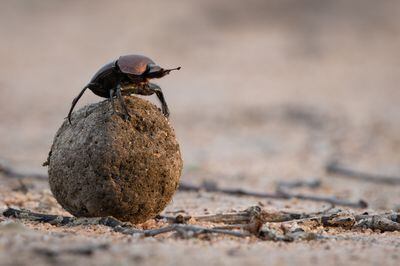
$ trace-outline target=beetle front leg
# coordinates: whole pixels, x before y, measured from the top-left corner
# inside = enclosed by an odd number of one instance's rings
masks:
[[[119,84],[116,89],[116,94],[119,100],[120,104],[124,110],[125,114],[124,115],[124,119],[127,120],[131,117],[129,113],[128,109],[122,95],[121,91],[121,87]]]
[[[70,109],[67,117],[70,125],[72,125],[71,118],[72,113],[74,109],[74,108],[79,100],[82,96],[86,90],[87,89],[89,88],[89,85],[88,85],[84,87],[81,91],[78,96],[74,98]]]
[[[149,83],[148,86],[148,88],[156,94],[161,103],[162,107],[162,111],[165,117],[169,117],[170,114],[168,106],[165,99],[162,91],[160,87],[157,85],[153,83]]]
[[[109,101],[111,102],[113,113],[115,114],[117,113],[115,108],[114,99],[115,90],[114,89],[110,89],[109,92]]]

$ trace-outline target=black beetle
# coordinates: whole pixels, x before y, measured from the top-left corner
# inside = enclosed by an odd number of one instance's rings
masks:
[[[161,89],[158,85],[149,82],[150,79],[156,78],[160,78],[170,73],[171,71],[180,69],[180,67],[169,69],[164,69],[154,63],[155,62],[146,56],[138,55],[125,55],[105,65],[94,75],[90,81],[73,101],[68,116],[69,123],[71,124],[71,115],[75,106],[84,93],[86,89],[90,89],[95,94],[101,97],[108,98],[111,102],[114,113],[116,113],[114,103],[114,97],[117,97],[125,113],[123,118],[128,119],[130,116],[128,110],[123,98],[123,95],[137,94],[142,95],[151,95],[155,93],[159,99],[162,105],[162,112],[167,118],[169,115],[169,110]]]

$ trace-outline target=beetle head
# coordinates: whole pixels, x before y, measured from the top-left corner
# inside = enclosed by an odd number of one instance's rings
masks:
[[[164,69],[157,65],[149,64],[148,67],[148,69],[145,74],[146,76],[146,78],[159,78],[163,77],[168,74],[172,71],[181,69],[181,67],[174,68],[170,69]]]

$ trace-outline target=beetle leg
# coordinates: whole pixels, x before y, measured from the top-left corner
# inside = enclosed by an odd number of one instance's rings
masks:
[[[82,96],[86,90],[88,87],[89,89],[89,85],[85,86],[79,94],[78,96],[73,99],[71,107],[67,117],[70,125],[72,125],[71,120],[71,116],[74,108],[79,100]]]
[[[113,113],[115,114],[117,113],[115,108],[114,99],[115,90],[114,89],[110,89],[109,92],[109,101],[111,102]]]
[[[116,89],[116,93],[119,100],[120,104],[124,110],[125,114],[124,115],[125,120],[127,120],[131,117],[129,113],[128,109],[122,95],[121,91],[121,87],[119,84]]]
[[[160,87],[157,85],[153,83],[149,83],[148,86],[148,88],[156,94],[161,103],[162,107],[162,111],[165,117],[169,117],[170,114],[168,106],[165,99],[162,91]]]

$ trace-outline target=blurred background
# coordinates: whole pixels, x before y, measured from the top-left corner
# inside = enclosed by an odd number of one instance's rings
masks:
[[[355,168],[375,173],[396,175],[400,174],[400,2],[395,0],[378,1],[370,0],[277,0],[129,1],[94,1],[2,0],[0,4],[0,158],[8,161],[22,171],[47,172],[41,165],[45,160],[56,131],[66,116],[72,100],[101,66],[123,54],[145,54],[164,67],[182,66],[182,70],[157,81],[163,89],[171,110],[171,123],[175,128],[184,157],[185,167],[183,179],[195,183],[207,179],[226,185],[267,190],[277,181],[311,177],[324,178],[327,184],[324,191],[351,198],[368,198],[374,208],[392,208],[400,202],[399,188],[382,185],[353,183],[327,177],[324,169],[327,162],[336,159]],[[77,107],[103,100],[88,91]]]

